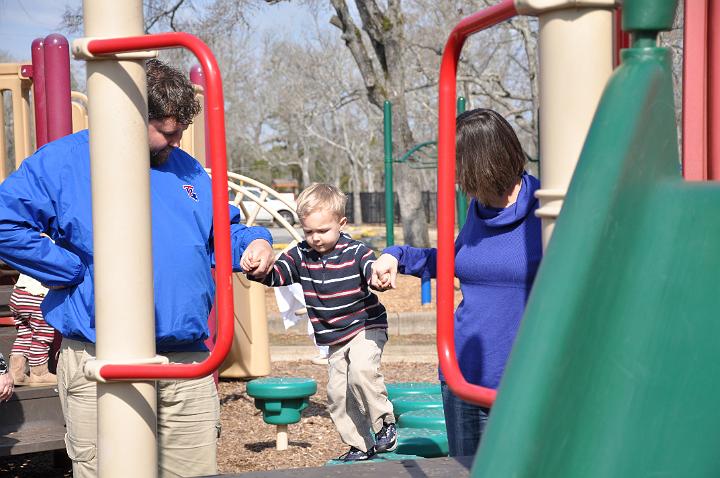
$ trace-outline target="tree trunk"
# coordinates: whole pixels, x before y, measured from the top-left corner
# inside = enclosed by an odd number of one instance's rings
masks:
[[[360,192],[362,188],[362,183],[360,173],[358,170],[358,166],[357,161],[350,158],[351,172],[351,180],[353,195],[353,211],[354,215],[353,219],[353,223],[358,224],[362,223],[362,214],[360,196]]]
[[[408,119],[405,98],[405,72],[402,54],[406,46],[400,0],[388,0],[386,8],[383,12],[375,0],[356,0],[355,4],[362,22],[362,31],[355,25],[345,0],[329,0],[337,13],[331,20],[331,24],[341,30],[343,40],[350,51],[363,78],[368,98],[371,103],[382,110],[385,99],[393,102],[393,141],[394,157],[398,157],[408,150],[414,143]],[[394,186],[398,193],[405,244],[420,247],[429,247],[429,240],[426,219],[421,201],[420,174],[406,164],[395,163]],[[373,55],[371,56],[362,39],[363,30],[369,37]],[[376,69],[375,64],[380,66],[380,73]]]
[[[409,162],[393,164],[394,170],[393,178],[394,188],[398,195],[403,231],[404,243],[417,247],[429,247],[429,238],[426,218],[422,202],[422,183],[420,170],[412,168]],[[393,121],[393,143],[394,157],[399,158],[415,144],[407,120],[404,98],[398,98],[397,107],[393,108],[393,117],[400,121]]]

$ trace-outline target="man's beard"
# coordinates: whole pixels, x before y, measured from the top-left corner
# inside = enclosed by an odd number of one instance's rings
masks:
[[[173,148],[169,146],[165,148],[156,152],[150,152],[150,161],[152,167],[156,167],[161,165],[165,163],[169,157],[171,153]]]

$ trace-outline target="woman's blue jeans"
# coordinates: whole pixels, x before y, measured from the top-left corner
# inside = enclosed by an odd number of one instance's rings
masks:
[[[462,400],[452,393],[445,381],[441,381],[441,388],[446,425],[449,444],[449,456],[471,456],[475,454],[479,445],[481,437],[489,416],[490,409],[470,404]]]

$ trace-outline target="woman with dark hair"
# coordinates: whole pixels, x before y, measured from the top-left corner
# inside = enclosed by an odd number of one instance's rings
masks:
[[[520,143],[510,124],[496,112],[488,109],[475,109],[461,114],[457,121],[457,146],[456,163],[459,186],[472,197],[465,224],[455,241],[455,274],[460,281],[463,299],[457,308],[454,321],[456,354],[460,368],[467,382],[489,388],[498,387],[542,254],[540,220],[533,214],[539,203],[533,194],[539,187],[539,180],[524,171],[525,157]],[[491,410],[464,402],[450,391],[441,374],[440,379],[451,456],[474,455]],[[372,285],[381,291],[394,287],[397,272],[421,277],[436,277],[437,250],[393,245],[385,249],[374,265]]]

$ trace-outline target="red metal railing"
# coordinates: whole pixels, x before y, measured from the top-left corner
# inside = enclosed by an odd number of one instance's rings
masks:
[[[511,18],[517,14],[513,0],[504,0],[498,4],[483,10],[462,20],[452,31],[445,46],[440,70],[439,93],[438,170],[438,211],[455,211],[455,158],[456,124],[456,85],[457,65],[462,47],[468,36],[481,30]],[[437,277],[437,332],[438,350],[440,366],[448,385],[455,394],[464,400],[488,407],[492,406],[496,396],[495,390],[468,383],[463,376],[457,361],[454,340],[454,241],[455,213],[438,215],[437,224],[438,234]]]
[[[720,0],[710,0],[708,8],[708,32],[707,36],[708,62],[707,78],[708,86],[708,147],[710,171],[709,180],[720,180]]]
[[[226,143],[224,117],[224,104],[220,72],[216,61],[208,46],[196,37],[186,33],[165,33],[145,36],[91,40],[86,47],[93,56],[125,52],[183,47],[194,53],[201,65],[207,88],[205,93],[209,158],[212,170],[213,213],[214,243],[216,258],[215,278],[216,282],[216,310],[218,318],[218,332],[215,346],[206,360],[196,364],[138,365],[103,365],[99,373],[106,380],[139,380],[193,378],[209,375],[220,366],[230,349],[233,336],[233,305],[231,276],[232,272],[227,183]]]
[[[64,36],[55,33],[47,36],[43,41],[45,86],[45,98],[47,121],[47,141],[50,142],[63,137],[72,133],[72,120],[70,74],[69,45],[67,40]]]
[[[686,0],[684,4],[684,33],[682,118],[683,122],[682,147],[682,157],[683,174],[686,180],[720,180],[720,142],[718,127],[720,123],[720,50],[720,0]]]
[[[47,114],[46,109],[45,76],[43,38],[37,38],[32,43],[31,49],[32,61],[33,99],[35,122],[36,148],[39,148],[48,142],[47,135]]]
[[[630,47],[630,34],[622,30],[622,7],[618,6],[613,13],[614,19],[614,30],[613,67],[619,66],[621,62],[621,50]]]
[[[35,117],[36,148],[72,133],[71,91],[70,82],[69,44],[64,36],[54,33],[42,38],[38,38],[33,41],[31,49],[32,57],[32,66],[24,65],[23,73],[33,79],[33,98]]]

